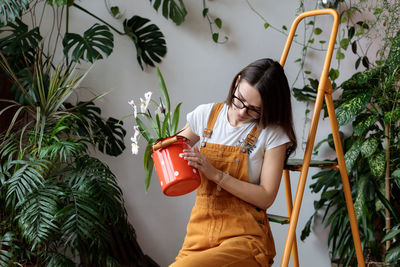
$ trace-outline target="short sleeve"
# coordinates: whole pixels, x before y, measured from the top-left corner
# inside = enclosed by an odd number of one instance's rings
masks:
[[[288,136],[284,131],[282,127],[278,126],[270,126],[266,128],[267,132],[267,139],[265,145],[265,149],[268,150],[284,144],[290,142],[290,140]]]
[[[210,103],[211,104],[206,104],[200,105],[197,107],[191,112],[187,114],[187,121],[191,130],[198,136],[201,136],[202,133],[207,124],[209,115],[214,104]]]

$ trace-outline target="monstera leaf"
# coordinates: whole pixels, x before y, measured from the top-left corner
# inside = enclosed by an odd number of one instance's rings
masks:
[[[0,0],[0,23],[6,25],[10,21],[14,21],[18,18],[20,17],[21,13],[29,8],[30,0]]]
[[[53,6],[54,5],[61,6],[66,5],[71,6],[73,4],[74,0],[46,0],[46,3]]]
[[[142,61],[146,64],[153,67],[155,66],[154,62],[159,63],[161,62],[161,58],[166,54],[166,43],[163,34],[157,26],[153,24],[147,24],[151,20],[137,16],[133,16],[132,18],[123,22],[124,29],[125,33],[132,39],[135,44],[137,52],[137,59],[142,69],[143,69]]]
[[[11,22],[5,27],[0,27],[0,34],[3,36],[0,39],[0,48],[2,53],[8,58],[12,58],[15,62],[10,62],[12,65],[20,60],[31,62],[34,57],[35,51],[39,44],[42,39],[38,28],[36,27],[30,30],[27,25],[17,18],[15,22]]]
[[[108,27],[104,25],[95,24],[90,28],[84,32],[83,36],[73,33],[67,33],[63,39],[64,53],[67,57],[70,51],[73,47],[72,56],[72,61],[79,61],[82,59],[89,62],[93,63],[96,59],[102,59],[103,57],[101,53],[102,52],[107,56],[111,54],[113,50],[113,35],[110,31]]]
[[[176,25],[180,25],[184,20],[187,13],[184,4],[182,0],[179,0],[179,4],[174,0],[150,0],[150,2],[154,2],[153,7],[157,12],[160,7],[162,3],[162,14],[166,19],[170,18]]]

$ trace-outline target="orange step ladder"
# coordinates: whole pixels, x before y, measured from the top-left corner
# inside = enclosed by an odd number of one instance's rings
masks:
[[[294,21],[292,25],[279,63],[284,66],[299,22],[307,17],[322,15],[332,15],[334,19],[324,63],[320,79],[309,131],[303,160],[297,160],[289,159],[283,171],[285,187],[288,217],[284,217],[273,215],[268,215],[273,222],[288,223],[289,227],[281,263],[281,266],[288,266],[291,250],[293,255],[293,266],[299,266],[296,237],[295,231],[297,224],[309,167],[330,168],[339,169],[341,177],[348,212],[358,265],[360,267],[364,267],[365,265],[353,203],[348,176],[345,163],[343,150],[332,97],[332,85],[328,76],[333,52],[339,24],[339,16],[335,9],[319,9],[305,12],[299,15]],[[320,115],[324,99],[326,103],[334,141],[338,162],[330,161],[312,161],[311,157]],[[292,198],[289,171],[300,171],[300,176],[294,202],[293,205]]]

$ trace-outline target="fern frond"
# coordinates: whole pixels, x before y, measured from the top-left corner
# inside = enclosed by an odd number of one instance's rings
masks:
[[[18,203],[23,203],[27,194],[37,190],[43,183],[45,179],[52,164],[51,162],[47,160],[40,159],[38,160],[25,161],[23,160],[13,161],[13,163],[22,165],[19,169],[15,170],[11,178],[7,183],[8,189],[6,195],[7,204],[13,203],[12,207],[17,207]]]
[[[13,242],[15,238],[13,233],[11,232],[6,232],[4,235],[0,236],[0,266],[10,266],[11,264],[11,259],[14,257],[13,252],[15,246],[13,243],[15,242]],[[5,248],[10,248],[8,249]]]
[[[53,239],[58,236],[59,228],[57,221],[56,214],[58,210],[61,188],[55,185],[49,183],[45,183],[26,197],[24,201],[20,204],[21,210],[17,217],[19,225],[22,231],[22,235],[32,244],[31,250],[34,251],[37,245],[41,244],[45,245]]]

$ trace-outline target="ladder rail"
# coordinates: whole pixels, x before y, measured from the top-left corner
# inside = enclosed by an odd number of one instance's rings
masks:
[[[331,96],[325,99],[332,100],[331,94],[332,90],[331,84],[328,78],[329,70],[339,25],[339,16],[335,9],[319,9],[305,12],[299,15],[293,22],[281,57],[280,64],[284,67],[298,24],[306,17],[322,15],[333,15],[333,22],[330,37],[323,67],[318,88],[315,104],[308,135],[304,157],[294,203],[284,250],[282,258],[281,266],[288,266],[290,254],[294,241],[298,218],[311,159],[312,151],[314,145],[316,133],[324,99],[325,96]],[[343,187],[345,192],[346,200],[351,226],[358,264],[360,266],[365,266],[357,224],[355,217],[354,210],[346,168],[344,161],[343,152],[338,131],[337,121],[333,105],[330,105],[329,117],[331,122],[332,131],[334,136],[335,146],[339,161],[339,167],[342,178]]]

